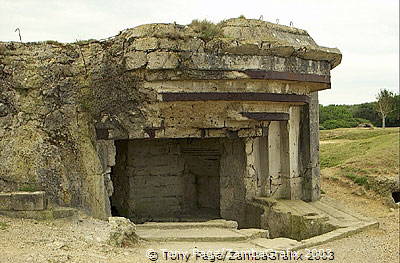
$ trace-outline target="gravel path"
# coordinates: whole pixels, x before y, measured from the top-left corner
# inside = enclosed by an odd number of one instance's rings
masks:
[[[381,263],[385,262],[396,263],[400,262],[400,251],[399,244],[400,240],[399,227],[400,223],[399,218],[399,208],[394,209],[387,206],[384,199],[371,193],[367,193],[367,195],[359,196],[352,193],[358,192],[356,189],[350,188],[331,182],[323,182],[323,189],[327,195],[341,202],[351,209],[367,216],[377,219],[380,225],[378,229],[372,229],[338,240],[316,247],[318,249],[325,248],[330,248],[334,250],[335,254],[336,262],[362,263],[367,262]]]

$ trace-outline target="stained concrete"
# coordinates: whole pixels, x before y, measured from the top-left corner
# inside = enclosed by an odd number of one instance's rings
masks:
[[[47,201],[45,196],[45,192],[41,191],[31,192],[26,192],[18,191],[20,192],[0,193],[0,211],[27,211],[42,210],[46,209],[47,205]]]
[[[24,218],[41,220],[54,219],[69,217],[73,217],[77,215],[77,210],[73,208],[63,207],[48,207],[46,193],[43,191],[28,192],[20,191],[15,192],[5,193],[0,193],[0,215],[9,217]]]
[[[149,24],[122,31],[116,36],[105,40],[79,41],[75,43],[59,43],[52,41],[36,43],[0,42],[0,163],[0,191],[13,192],[27,185],[46,192],[49,202],[55,205],[79,208],[98,218],[107,219],[111,213],[110,197],[120,199],[120,207],[126,215],[133,215],[135,209],[143,214],[164,209],[170,214],[178,214],[183,210],[195,210],[194,200],[199,201],[196,207],[218,210],[223,218],[235,220],[244,226],[247,203],[256,197],[265,196],[313,201],[320,197],[318,153],[318,102],[316,92],[330,88],[330,71],[340,63],[342,57],[338,49],[321,47],[303,30],[252,19],[235,18],[226,20],[215,26],[218,32],[210,37],[204,37],[204,31],[193,24],[185,26],[174,24]],[[127,177],[111,178],[114,172],[120,171],[114,157],[117,153],[113,142],[122,140],[185,139],[224,138],[233,142],[223,144],[219,165],[224,168],[219,170],[219,195],[216,174],[200,181],[209,181],[214,186],[209,197],[203,194],[196,199],[182,189],[191,189],[176,181],[187,171],[171,154],[150,157],[154,163],[169,162],[171,167],[154,164],[150,170],[164,184],[167,171],[176,175],[169,178],[172,185],[155,191],[153,184],[147,191],[143,184]],[[240,100],[182,99],[169,100],[164,97],[165,91],[175,96],[177,92],[190,93],[192,99],[199,92],[225,93],[239,95]],[[242,112],[259,113],[281,113],[290,115],[289,120],[278,123],[268,120],[256,120],[243,116]],[[140,192],[138,200],[129,189],[121,189],[120,185],[133,186]],[[137,173],[141,169],[132,164],[127,174]],[[149,192],[157,192],[163,198],[148,196]],[[257,100],[258,94],[269,95],[262,101]],[[270,97],[284,98],[277,101]],[[242,96],[247,92],[253,96]],[[303,100],[292,100],[300,96]],[[191,170],[199,170],[192,165]]]
[[[244,251],[264,251],[264,249],[283,250],[297,250],[318,245],[357,233],[365,229],[378,226],[377,221],[353,212],[337,201],[324,196],[320,201],[308,203],[300,200],[286,200],[260,199],[259,203],[274,210],[275,216],[279,215],[281,221],[276,220],[270,221],[268,236],[256,229],[246,229],[236,230],[237,225],[228,221],[220,220],[204,222],[179,223],[148,223],[141,225],[137,225],[138,235],[148,240],[158,242],[167,241],[169,243],[152,243],[154,249],[161,249],[187,251],[195,249],[217,251],[221,249],[240,249]],[[294,231],[289,222],[296,217],[296,227],[306,226],[308,221],[308,226],[315,230],[322,230],[326,224],[331,228],[324,228],[326,232],[310,231],[311,229],[304,228],[299,232]],[[298,235],[291,238],[286,236],[291,230],[291,235]]]
[[[137,225],[137,233],[140,238],[147,241],[168,242],[233,242],[242,241],[259,238],[268,238],[268,231],[260,229],[237,229],[237,224],[222,220],[216,220],[212,221],[195,223],[183,223],[179,224],[173,223],[162,223]]]
[[[0,211],[0,215],[8,217],[21,218],[40,220],[53,220],[63,218],[72,218],[77,216],[78,214],[78,210],[73,208],[63,207],[56,207],[48,209],[42,210],[41,210],[7,211]]]
[[[246,161],[250,159],[245,152],[245,144],[243,139],[214,138],[216,139],[179,139],[157,140],[125,140],[116,142],[117,150],[116,163],[111,176],[115,190],[111,198],[112,202],[119,214],[128,217],[133,220],[166,221],[187,220],[192,217],[224,218],[230,220],[243,221],[246,200],[251,200],[254,196],[254,175],[247,176]]]
[[[345,228],[354,229],[361,229],[367,226],[377,226],[376,220],[365,217],[348,209],[336,201],[326,197],[320,200],[312,202],[305,202],[301,200],[278,200],[270,198],[256,198],[252,204],[254,208],[250,214],[249,212],[249,217],[260,217],[259,221],[253,221],[252,227],[268,229],[272,238],[282,237],[294,239],[299,241],[308,239],[334,231]]]

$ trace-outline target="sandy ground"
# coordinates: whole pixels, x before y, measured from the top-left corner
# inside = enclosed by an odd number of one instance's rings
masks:
[[[387,206],[387,201],[382,198],[371,193],[361,196],[353,194],[357,191],[358,186],[353,186],[354,188],[345,187],[336,182],[323,182],[323,189],[327,195],[341,202],[351,209],[367,216],[377,219],[379,223],[379,228],[367,230],[349,237],[327,243],[317,247],[318,249],[325,248],[331,248],[335,253],[336,262],[347,262],[351,263],[362,262],[400,262],[400,252],[399,244],[400,240],[399,227],[399,208],[395,209]]]
[[[132,262],[151,262],[145,256],[148,249],[159,249],[166,245],[145,243],[133,248],[115,248],[103,243],[107,235],[107,223],[102,221],[80,216],[80,219],[69,220],[41,221],[0,217],[0,263],[17,262],[80,262],[97,262],[101,263]],[[377,219],[381,226],[377,229],[372,229],[335,241],[318,246],[317,249],[331,249],[334,253],[335,258],[334,262],[399,262],[399,209],[389,208],[381,198],[372,196],[360,196],[353,194],[354,190],[333,182],[323,182],[323,189],[327,195],[344,203],[350,208],[363,214]],[[246,244],[228,244],[226,248],[245,248]],[[185,262],[183,261],[170,260],[166,262]],[[204,262],[202,261],[190,261],[194,262]],[[235,261],[239,262],[249,262],[247,261]]]

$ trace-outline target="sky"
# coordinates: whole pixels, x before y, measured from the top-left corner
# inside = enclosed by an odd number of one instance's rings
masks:
[[[19,41],[18,33],[14,32],[16,28],[20,29],[23,42],[54,40],[61,42],[71,42],[88,39],[101,39],[116,35],[121,30],[148,23],[169,23],[188,24],[194,19],[207,19],[214,22],[243,15],[247,18],[259,19],[261,15],[265,21],[275,22],[278,18],[280,24],[288,25],[292,21],[294,26],[306,30],[319,45],[339,48],[343,55],[342,63],[331,71],[332,89],[319,92],[320,103],[324,105],[333,104],[354,104],[374,101],[379,90],[385,88],[397,93],[399,92],[399,0],[393,0],[253,0],[242,1],[228,0],[95,0],[0,0],[0,41]]]

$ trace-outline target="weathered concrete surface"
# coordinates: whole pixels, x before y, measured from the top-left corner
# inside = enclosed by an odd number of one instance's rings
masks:
[[[45,192],[41,191],[35,192],[20,192],[0,193],[0,211],[4,210],[5,211],[23,211],[42,210],[46,209],[47,205],[47,201],[46,199]]]
[[[88,41],[65,44],[52,41],[37,43],[0,42],[0,163],[0,191],[16,191],[26,186],[39,190],[45,190],[51,203],[84,209],[94,216],[106,219],[110,214],[109,196],[114,191],[108,176],[113,160],[104,161],[103,154],[110,147],[97,140],[112,139],[208,137],[228,137],[236,134],[240,137],[260,136],[268,124],[243,118],[239,111],[256,111],[289,112],[291,106],[300,106],[295,103],[280,103],[270,106],[250,102],[180,103],[168,103],[160,100],[160,92],[167,90],[171,91],[195,89],[240,92],[246,87],[249,91],[308,95],[312,92],[331,87],[327,82],[253,79],[247,70],[260,70],[322,77],[329,80],[330,70],[340,62],[342,56],[338,50],[318,46],[305,31],[256,20],[231,19],[219,24],[222,34],[210,39],[201,38],[202,34],[189,26],[169,24],[149,24],[126,30],[114,37],[103,41]],[[318,191],[318,170],[316,165],[312,176],[302,182],[309,187],[310,200],[318,198],[319,194],[310,191]],[[224,213],[229,214],[227,207],[234,205],[225,203]],[[250,178],[245,181],[251,184],[257,182]],[[237,193],[242,198],[245,192],[241,190]],[[234,195],[229,190],[223,194]],[[245,212],[240,204],[240,214]],[[249,193],[258,191],[254,188]]]
[[[43,210],[38,210],[4,211],[0,211],[0,215],[9,217],[22,218],[40,220],[51,220],[63,218],[72,218],[77,216],[77,210],[72,208],[60,207],[53,207],[55,208],[51,208]]]
[[[316,91],[311,94],[311,103],[301,108],[300,138],[300,152],[302,153],[300,157],[300,170],[303,182],[303,200],[308,201],[315,201],[319,199],[321,194],[320,191],[320,175],[319,152],[319,116],[318,95]]]
[[[238,225],[236,221],[230,221],[221,219],[217,219],[215,220],[211,220],[203,222],[161,222],[163,223],[155,222],[146,222],[143,224],[139,224],[137,225],[137,229],[143,230],[148,228],[153,229],[176,229],[178,228],[183,229],[194,228],[192,227],[199,228],[222,228],[237,229]]]
[[[265,198],[258,198],[255,205],[262,206],[264,210],[262,217],[261,227],[268,228],[268,235],[258,229],[244,229],[236,230],[238,224],[232,224],[228,221],[216,220],[205,222],[165,223],[147,223],[137,226],[137,234],[145,240],[160,242],[177,242],[186,248],[189,244],[183,242],[194,242],[197,248],[207,247],[215,249],[221,246],[226,242],[233,241],[238,245],[244,240],[248,240],[249,244],[248,249],[253,245],[257,248],[263,248],[281,250],[296,250],[321,244],[359,232],[367,228],[379,226],[377,221],[354,212],[332,199],[324,197],[319,201],[309,203],[299,200],[277,200]],[[168,246],[174,246],[174,243],[168,243]],[[250,218],[255,214],[249,214]]]
[[[254,207],[248,210],[249,226],[268,229],[271,238],[283,237],[293,239],[300,241],[305,240],[322,240],[325,238],[337,237],[352,233],[355,231],[359,231],[367,227],[375,227],[378,225],[376,220],[361,215],[350,210],[336,201],[325,196],[321,200],[307,203],[300,200],[277,200],[269,198],[258,198],[250,205]],[[253,218],[260,219],[257,223]],[[316,237],[321,235],[321,239]]]
[[[209,139],[178,139],[148,140],[122,140],[116,142],[118,152],[117,161],[112,178],[116,193],[112,196],[113,205],[121,215],[140,221],[147,220],[165,220],[169,221],[184,220],[193,217],[224,218],[241,222],[243,216],[246,200],[251,200],[255,195],[255,174],[251,174],[251,167],[246,167],[246,160],[251,164],[250,155],[246,155],[244,139],[238,138],[233,139],[225,138],[213,138]]]
[[[109,223],[111,227],[107,241],[108,244],[119,247],[123,247],[136,245],[140,241],[136,233],[136,225],[131,222],[127,219],[122,217],[109,217]]]
[[[138,225],[137,233],[140,238],[147,241],[166,242],[222,242],[235,241],[235,242],[260,238],[268,238],[268,231],[260,229],[237,229],[237,224],[233,224],[228,221],[219,220],[217,221],[213,220],[211,221],[203,222],[181,223],[183,224],[169,223],[162,223]]]

